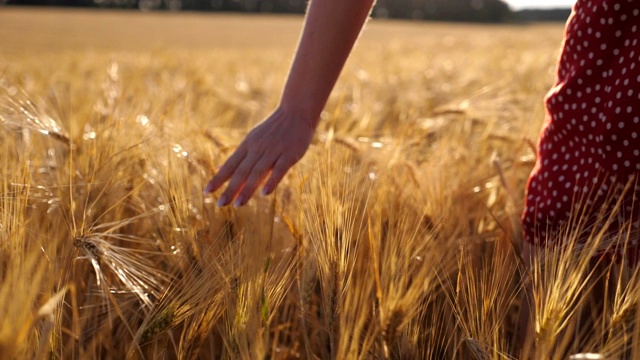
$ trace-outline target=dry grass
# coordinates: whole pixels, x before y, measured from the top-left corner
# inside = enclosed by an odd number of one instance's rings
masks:
[[[519,217],[525,182],[536,157],[532,149],[543,117],[542,97],[551,84],[562,31],[561,25],[499,27],[374,21],[363,36],[324,112],[322,125],[308,155],[293,169],[273,197],[253,199],[244,209],[216,209],[215,199],[201,196],[204,184],[246,132],[275,106],[293,48],[301,18],[24,10],[10,9],[0,12],[0,115],[1,163],[0,190],[0,352],[2,358],[266,358],[345,359],[458,358],[462,359],[559,358],[572,353],[602,353],[614,358],[639,355],[637,272],[622,264],[594,272],[588,258],[602,242],[600,233],[585,248],[546,251],[531,271],[537,333],[522,344],[514,339],[523,283],[517,251],[520,245]],[[589,305],[600,296],[601,308]]]

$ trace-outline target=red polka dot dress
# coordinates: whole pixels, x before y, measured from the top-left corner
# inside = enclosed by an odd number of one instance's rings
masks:
[[[571,214],[580,214],[584,222],[581,226],[587,234],[598,221],[598,215],[619,200],[618,226],[628,220],[640,219],[634,199],[640,196],[640,188],[629,180],[640,175],[640,0],[577,0],[567,26],[555,85],[545,98],[546,120],[539,139],[537,164],[529,178],[522,221],[525,241],[539,245],[563,241],[559,233],[563,225],[572,224]],[[625,192],[620,189],[631,183]],[[616,223],[610,229],[616,231]],[[616,191],[618,196],[611,197]]]

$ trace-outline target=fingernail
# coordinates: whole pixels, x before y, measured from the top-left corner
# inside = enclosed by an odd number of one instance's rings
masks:
[[[264,187],[261,192],[261,195],[264,196],[268,196],[270,192],[268,188],[266,187]]]
[[[234,204],[234,207],[238,207],[243,206],[245,201],[243,197],[241,196],[239,196],[236,200]]]
[[[227,202],[227,198],[225,194],[221,195],[217,203],[218,208],[219,207],[222,207],[226,205]]]

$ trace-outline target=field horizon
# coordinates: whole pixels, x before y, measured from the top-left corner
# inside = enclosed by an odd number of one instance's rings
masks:
[[[15,53],[22,55],[28,54],[57,53],[68,51],[102,51],[133,52],[158,50],[164,47],[175,49],[194,50],[240,49],[244,48],[257,49],[271,48],[290,51],[289,58],[293,55],[303,20],[301,15],[181,12],[146,12],[122,10],[33,7],[17,7],[5,6],[0,13],[0,40],[4,46],[3,57]],[[364,46],[404,40],[426,43],[425,38],[447,34],[458,36],[463,33],[483,30],[520,33],[533,31],[541,36],[554,38],[559,48],[562,37],[563,25],[558,23],[522,24],[485,24],[434,22],[382,19],[371,19],[358,42]],[[251,21],[251,26],[247,28],[246,23]]]

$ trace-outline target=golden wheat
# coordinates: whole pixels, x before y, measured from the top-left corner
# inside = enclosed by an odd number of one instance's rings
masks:
[[[561,25],[486,26],[372,21],[360,41],[324,111],[318,133],[306,157],[290,173],[272,197],[256,197],[244,208],[217,209],[215,199],[201,196],[204,184],[239,142],[243,134],[275,106],[301,22],[299,17],[246,18],[232,15],[160,14],[66,11],[8,9],[0,14],[0,40],[7,51],[0,54],[0,167],[0,357],[5,358],[185,358],[220,359],[289,358],[326,359],[557,358],[595,356],[635,359],[640,352],[637,270],[626,263],[593,265],[590,258],[604,249],[631,251],[625,244],[636,228],[610,238],[575,214],[562,239],[573,240],[586,231],[589,242],[542,250],[535,259],[520,259],[521,239],[518,219],[526,180],[535,160],[534,143],[544,116],[541,98],[551,84],[562,31]],[[520,340],[518,314],[531,303],[535,332]],[[529,273],[522,273],[522,260],[533,262]],[[599,221],[609,222],[616,214],[602,214]],[[530,283],[533,299],[522,300]],[[14,31],[27,23],[30,31]]]

